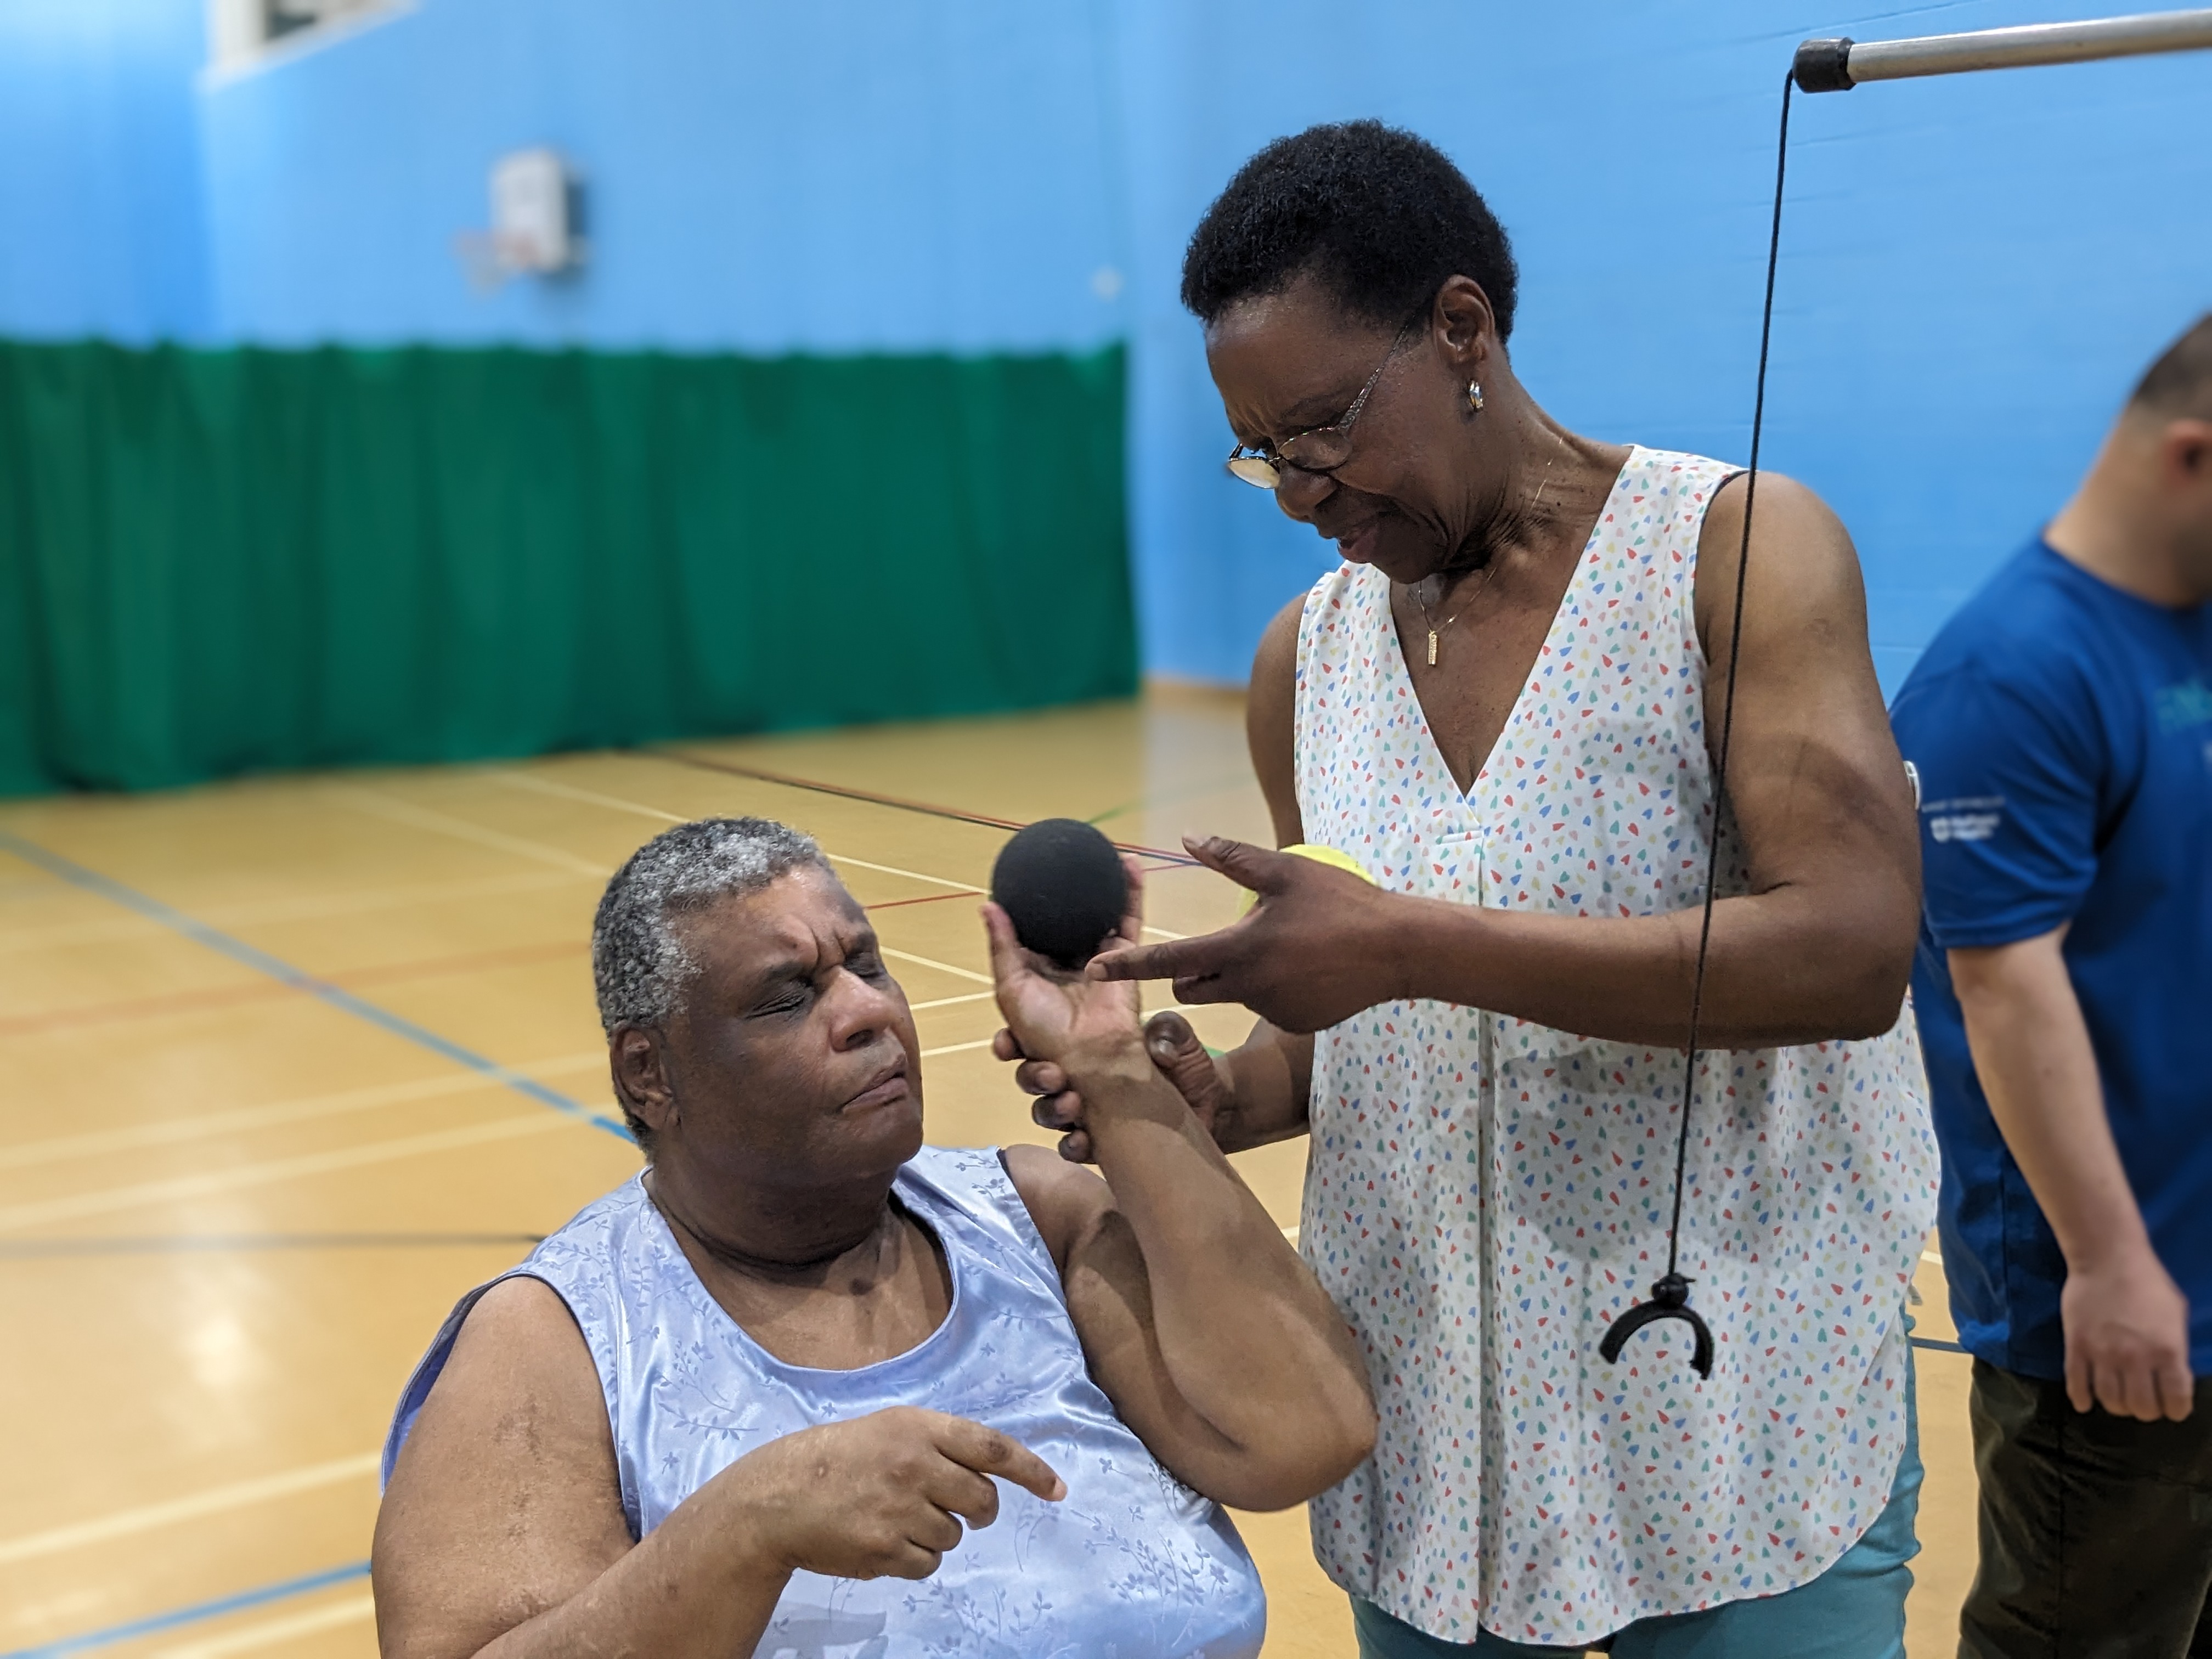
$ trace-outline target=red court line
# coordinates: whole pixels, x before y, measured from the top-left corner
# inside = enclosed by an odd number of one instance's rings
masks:
[[[960,898],[988,897],[988,892],[981,889],[966,889],[955,891],[928,895],[896,901],[890,901],[864,906],[864,909],[871,913],[887,908],[938,902]],[[1144,874],[1158,873],[1165,869],[1188,867],[1200,867],[1188,860],[1179,865],[1154,865],[1145,867]]]
[[[943,902],[954,899],[985,896],[981,890],[969,890],[924,896],[903,900],[885,902],[863,907],[867,911],[872,912],[894,908]]]
[[[216,989],[173,993],[0,1018],[0,1035],[39,1030],[54,1027],[108,1023],[213,1009],[283,998],[307,988],[279,982],[265,981]],[[576,954],[586,948],[579,943],[513,947],[494,951],[462,954],[361,969],[340,974],[315,976],[319,984],[349,988],[375,983],[392,983],[486,968],[521,965]]]
[[[962,898],[987,897],[986,890],[979,889],[968,889],[959,890],[880,902],[862,907],[868,912],[907,906],[932,903]],[[1145,867],[1144,873],[1150,874],[1173,868],[1198,867],[1194,861],[1186,860],[1176,865],[1155,865]]]
[[[1020,822],[805,778],[725,763],[673,748],[627,751],[723,774],[981,826],[1014,830],[1025,827]],[[1180,868],[1197,863],[1188,854],[1114,841],[1118,850],[1163,860]]]

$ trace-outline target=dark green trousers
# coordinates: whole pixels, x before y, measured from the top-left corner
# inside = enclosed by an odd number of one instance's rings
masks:
[[[2209,1659],[2212,1649],[2212,1378],[2199,1382],[2190,1418],[2148,1423],[2095,1410],[2076,1413],[2062,1382],[2026,1377],[1976,1360],[1970,1406],[1979,1481],[1979,1570],[1961,1614],[1960,1659]]]

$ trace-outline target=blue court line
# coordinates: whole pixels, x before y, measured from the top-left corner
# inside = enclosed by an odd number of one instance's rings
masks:
[[[1912,1347],[1965,1355],[1972,1352],[1954,1341],[1910,1335],[1908,1341]],[[0,1659],[6,1659],[6,1656],[0,1656]]]
[[[407,1249],[459,1249],[542,1243],[544,1236],[530,1233],[360,1232],[341,1233],[188,1234],[127,1237],[79,1237],[0,1242],[0,1261],[131,1254]]]
[[[0,1659],[58,1659],[148,1635],[303,1595],[336,1584],[368,1577],[371,1563],[363,1560],[110,1626],[50,1644],[0,1655]]]
[[[295,967],[243,941],[199,921],[167,904],[2,829],[0,848],[58,878],[131,910],[289,987],[315,996],[331,1006],[495,1081],[536,1102],[635,1144],[629,1128],[551,1088],[465,1048],[435,1032]]]

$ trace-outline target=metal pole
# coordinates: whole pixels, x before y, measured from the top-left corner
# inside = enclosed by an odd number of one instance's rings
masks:
[[[1807,40],[1797,50],[1792,73],[1799,88],[1808,93],[1847,90],[1861,82],[2212,48],[2212,8],[1881,41],[1857,42],[1849,39]]]

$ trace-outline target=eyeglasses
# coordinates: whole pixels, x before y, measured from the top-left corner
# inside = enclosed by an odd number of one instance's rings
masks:
[[[1300,432],[1271,450],[1249,448],[1240,443],[1234,447],[1224,465],[1234,477],[1259,489],[1279,489],[1285,465],[1307,472],[1328,474],[1351,459],[1352,427],[1366,404],[1387,365],[1425,314],[1407,322],[1343,416],[1333,424]]]

